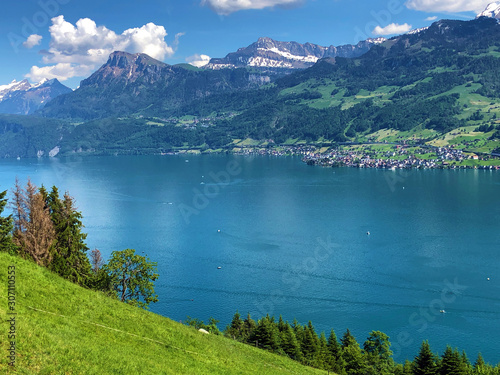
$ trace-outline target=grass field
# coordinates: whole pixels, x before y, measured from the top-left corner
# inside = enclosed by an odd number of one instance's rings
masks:
[[[127,305],[98,293],[81,288],[28,261],[0,252],[0,292],[2,299],[0,310],[2,321],[0,332],[0,374],[213,374],[324,374],[325,372],[306,367],[286,358],[219,336],[202,334],[194,329],[153,313]],[[10,264],[15,266],[16,286],[16,367],[8,366],[8,337],[9,325],[7,311],[7,268]]]

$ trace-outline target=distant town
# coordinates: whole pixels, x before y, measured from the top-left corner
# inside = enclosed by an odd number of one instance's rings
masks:
[[[302,161],[310,165],[316,165],[326,167],[345,167],[391,169],[485,169],[496,170],[500,169],[500,159],[496,154],[479,155],[451,147],[416,146],[392,144],[363,144],[361,145],[344,145],[328,148],[323,148],[310,145],[302,145],[284,146],[269,148],[255,148],[249,147],[235,150],[235,154],[248,155],[272,155],[276,156],[291,155],[297,155],[302,156]]]

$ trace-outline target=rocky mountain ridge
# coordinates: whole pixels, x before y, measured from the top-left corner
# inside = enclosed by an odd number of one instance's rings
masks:
[[[36,84],[32,84],[25,79],[19,82],[15,80],[9,84],[0,86],[0,113],[17,114],[28,115],[33,113],[44,106],[57,96],[71,92],[73,91],[62,84],[56,79],[49,80],[45,79]]]
[[[368,39],[360,42],[356,45],[331,46],[325,47],[310,43],[301,44],[296,42],[286,42],[276,41],[268,37],[258,38],[258,40],[247,47],[241,48],[234,52],[230,53],[223,58],[212,58],[209,63],[205,66],[205,69],[216,69],[246,67],[266,68],[297,69],[304,69],[312,66],[320,59],[328,57],[345,57],[349,58],[358,57],[367,52],[372,46],[385,42],[385,38]]]

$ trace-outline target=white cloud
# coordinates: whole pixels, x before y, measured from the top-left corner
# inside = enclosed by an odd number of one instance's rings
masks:
[[[428,12],[460,12],[473,11],[477,13],[483,11],[492,0],[408,0],[405,5],[410,9]]]
[[[435,16],[430,16],[432,17],[428,17],[424,20],[427,21],[434,21],[439,17]]]
[[[48,51],[41,51],[44,55],[42,62],[51,66],[41,67],[34,66],[28,76],[40,76],[47,73],[46,78],[57,78],[62,80],[76,76],[83,76],[94,70],[106,61],[110,53],[118,50],[133,53],[145,53],[156,59],[161,60],[174,54],[174,49],[182,33],[175,35],[174,48],[164,41],[167,33],[164,27],[150,23],[137,28],[131,28],[124,31],[120,34],[103,26],[97,26],[95,22],[88,18],[83,18],[77,21],[75,25],[65,21],[64,16],[52,17],[52,24],[49,28],[51,38]],[[67,71],[67,77],[63,73]]]
[[[219,15],[228,15],[234,12],[242,10],[257,9],[262,9],[275,6],[284,7],[292,7],[301,4],[305,0],[202,0],[200,5],[206,5],[208,6]]]
[[[42,67],[34,66],[30,69],[30,73],[26,74],[24,78],[29,78],[33,82],[39,82],[44,78],[48,79],[57,78],[60,82],[68,79],[74,77],[84,76],[90,74],[93,69],[93,66],[73,64],[67,63],[57,63],[59,64],[48,66]]]
[[[202,54],[201,55],[197,54],[191,56],[186,58],[186,62],[187,62],[191,65],[198,67],[200,67],[204,66],[208,64],[210,60],[210,56]]]
[[[31,34],[23,44],[24,47],[30,49],[34,47],[35,46],[40,44],[43,37],[41,35],[35,34]]]
[[[385,35],[402,34],[407,32],[411,30],[412,26],[406,23],[402,25],[400,25],[396,23],[391,23],[393,24],[390,24],[385,27],[376,26],[372,33],[375,35]]]

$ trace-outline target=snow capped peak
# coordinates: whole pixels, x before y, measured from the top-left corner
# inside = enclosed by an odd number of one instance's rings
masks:
[[[10,92],[21,90],[27,90],[31,88],[31,84],[25,79],[19,82],[14,79],[10,84],[4,85],[0,85],[0,101],[2,100],[4,96]]]
[[[492,2],[486,7],[485,11],[484,11],[476,16],[479,17],[484,16],[493,18],[500,19],[500,2]]]

